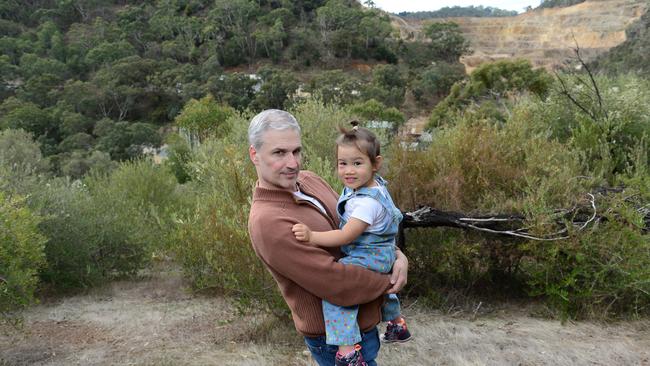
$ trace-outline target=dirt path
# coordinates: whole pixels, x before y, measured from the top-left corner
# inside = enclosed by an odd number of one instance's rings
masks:
[[[0,329],[0,365],[313,365],[293,329],[262,316],[249,316],[239,320],[232,305],[222,298],[194,296],[185,291],[179,273],[167,273],[135,282],[118,282],[89,294],[71,297],[34,307],[26,315],[24,329],[20,332],[6,328]],[[589,323],[567,324],[527,317],[514,311],[497,312],[471,320],[471,316],[449,317],[413,307],[406,311],[416,340],[406,344],[385,346],[378,361],[384,365],[650,365],[650,321],[605,325]]]

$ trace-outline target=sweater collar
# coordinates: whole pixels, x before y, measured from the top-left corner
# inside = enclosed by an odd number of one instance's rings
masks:
[[[257,180],[253,193],[253,201],[257,200],[281,202],[296,202],[296,199],[292,192],[276,189],[269,189],[260,187]],[[299,191],[305,194],[313,197],[314,193],[309,184],[308,178],[300,172],[298,177],[297,184]]]

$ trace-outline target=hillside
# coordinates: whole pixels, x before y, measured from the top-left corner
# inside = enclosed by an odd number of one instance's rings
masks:
[[[646,12],[640,19],[626,30],[626,41],[613,48],[608,52],[598,57],[593,63],[594,68],[600,72],[611,74],[634,72],[643,75],[650,75],[650,12]]]
[[[596,1],[592,0],[568,7],[536,9],[514,17],[486,18],[447,18],[434,21],[452,21],[458,24],[464,36],[469,40],[474,53],[461,59],[469,73],[481,63],[506,58],[525,58],[530,60],[534,65],[553,68],[562,64],[567,58],[571,57],[577,41],[587,60],[592,60],[597,56],[626,41],[626,29],[640,18],[648,9],[648,2],[641,0],[608,0]],[[420,30],[425,22],[411,20],[404,20],[409,27],[401,27],[402,21],[394,18],[392,24],[400,28],[402,37],[415,39],[422,38]]]

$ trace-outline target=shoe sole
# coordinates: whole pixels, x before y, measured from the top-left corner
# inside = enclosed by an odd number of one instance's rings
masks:
[[[388,340],[383,337],[383,334],[381,338],[380,337],[381,342],[386,343],[404,343],[409,341],[413,338],[411,337],[407,338],[403,340]]]

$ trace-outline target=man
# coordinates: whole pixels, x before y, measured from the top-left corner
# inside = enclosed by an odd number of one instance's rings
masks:
[[[258,178],[253,197],[248,226],[253,248],[277,282],[280,290],[291,311],[296,330],[303,335],[314,359],[322,366],[333,366],[337,347],[325,344],[325,327],[322,311],[322,299],[338,305],[347,306],[360,304],[357,321],[362,332],[361,352],[368,365],[376,365],[375,359],[379,349],[379,338],[376,326],[381,320],[380,310],[384,293],[396,293],[406,284],[408,260],[400,251],[391,276],[374,272],[358,266],[341,264],[337,262],[341,255],[338,248],[321,248],[298,241],[292,231],[293,225],[301,221],[315,231],[325,231],[338,229],[339,220],[336,214],[337,195],[325,181],[313,173],[300,170],[302,149],[299,126],[295,118],[287,112],[279,110],[265,110],[254,117],[249,126],[249,156],[255,166]]]

